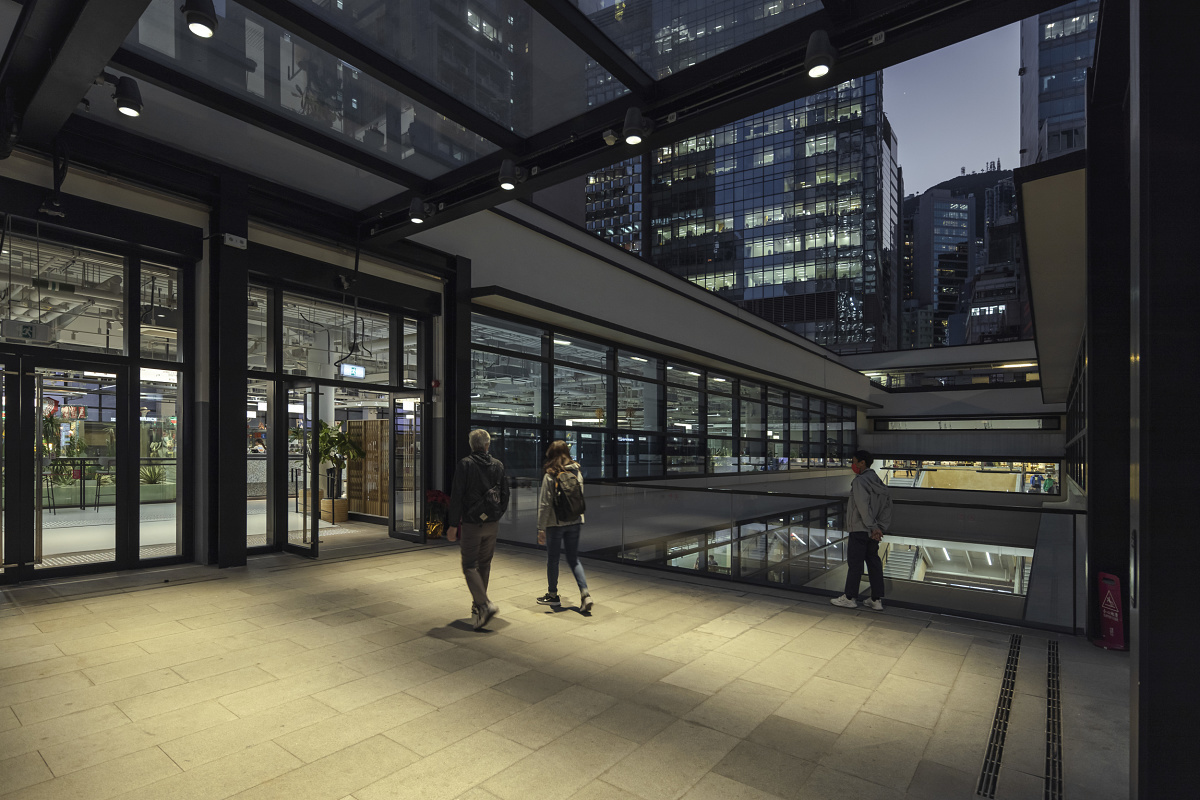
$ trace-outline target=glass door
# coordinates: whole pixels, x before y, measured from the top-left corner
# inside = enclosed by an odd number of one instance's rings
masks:
[[[392,497],[390,536],[418,542],[425,542],[422,461],[422,447],[421,400],[412,396],[392,395],[392,456],[393,460],[392,479]]]
[[[284,550],[313,558],[318,556],[322,504],[325,488],[320,473],[320,389],[312,383],[291,382],[287,385],[286,396],[289,426],[288,435],[288,490],[286,523],[287,535],[282,544]]]

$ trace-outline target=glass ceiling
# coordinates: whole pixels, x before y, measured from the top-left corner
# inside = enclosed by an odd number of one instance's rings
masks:
[[[293,4],[305,8],[410,71],[454,95],[460,101],[524,138],[566,120],[629,91],[552,25],[521,0],[414,0],[404,3],[384,3],[377,0],[289,0]]]
[[[571,0],[598,28],[655,79],[663,78],[822,9],[821,0]]]
[[[230,0],[216,5],[220,19],[216,37],[203,40],[190,34],[174,0],[153,0],[124,43],[127,49],[211,86],[282,115],[288,115],[328,137],[338,137],[424,178],[433,178],[498,150],[496,145],[429,108],[409,98]]]

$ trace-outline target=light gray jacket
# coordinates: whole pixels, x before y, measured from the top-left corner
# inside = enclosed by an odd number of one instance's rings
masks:
[[[847,514],[846,527],[847,532],[871,531],[874,527],[886,532],[891,525],[892,505],[888,489],[873,469],[867,469],[855,478],[852,482]]]
[[[573,520],[559,520],[555,513],[552,498],[552,492],[555,486],[555,477],[544,472],[538,498],[538,517],[537,530],[544,530],[550,527],[560,527],[584,522],[584,514]],[[573,462],[565,468],[576,473],[582,489],[583,479],[578,463]]]

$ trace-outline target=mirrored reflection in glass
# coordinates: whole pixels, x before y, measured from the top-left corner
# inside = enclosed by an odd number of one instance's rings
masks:
[[[247,101],[427,178],[435,177],[497,150],[496,145],[289,32],[232,1],[227,0],[215,37],[204,40],[190,34],[174,0],[153,0],[123,44],[132,51]],[[444,52],[432,40],[430,54]]]
[[[182,498],[178,489],[182,461],[181,438],[180,372],[142,368],[140,372],[141,382],[139,417],[139,558],[144,559],[177,555],[182,552]],[[97,490],[103,492],[107,485],[115,496],[114,481],[105,479],[116,475],[111,458],[108,471],[104,465],[105,459],[100,457],[97,469]]]

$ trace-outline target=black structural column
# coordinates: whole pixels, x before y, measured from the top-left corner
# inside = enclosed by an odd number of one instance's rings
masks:
[[[444,351],[445,377],[442,392],[445,410],[443,480],[442,490],[450,493],[455,467],[459,457],[467,453],[470,424],[471,362],[471,293],[472,287],[471,260],[457,256],[454,260],[454,276],[447,284],[444,299]]]
[[[1129,302],[1127,294],[1129,254],[1129,117],[1125,104],[1128,81],[1128,7],[1116,2],[1107,7],[1097,60],[1103,67],[1089,71],[1086,166],[1088,260],[1086,357],[1087,379],[1085,387],[1088,519],[1086,588],[1088,595],[1086,633],[1093,638],[1101,635],[1097,573],[1108,573],[1122,580],[1123,616],[1128,620],[1129,608],[1128,478],[1129,446]]]
[[[1195,32],[1200,25],[1200,5],[1149,0],[1130,0],[1130,137],[1131,204],[1130,469],[1131,623],[1131,797],[1143,800],[1194,795],[1196,786],[1196,754],[1200,747],[1200,728],[1195,721],[1200,702],[1195,653],[1197,523],[1195,514],[1196,478],[1190,466],[1200,448],[1200,428],[1195,419],[1196,393],[1187,388],[1200,362],[1200,326],[1195,315],[1200,282],[1192,224],[1200,217],[1200,160],[1195,141],[1193,88],[1179,94],[1195,74]]]
[[[224,242],[224,234],[245,238],[248,234],[247,187],[243,181],[225,176],[221,179],[220,199],[213,216],[210,261],[216,289],[212,298],[213,332],[211,356],[208,366],[212,373],[213,408],[210,440],[213,451],[210,473],[210,519],[215,529],[218,565],[222,567],[243,566],[246,562],[246,435],[248,258],[245,250]]]

